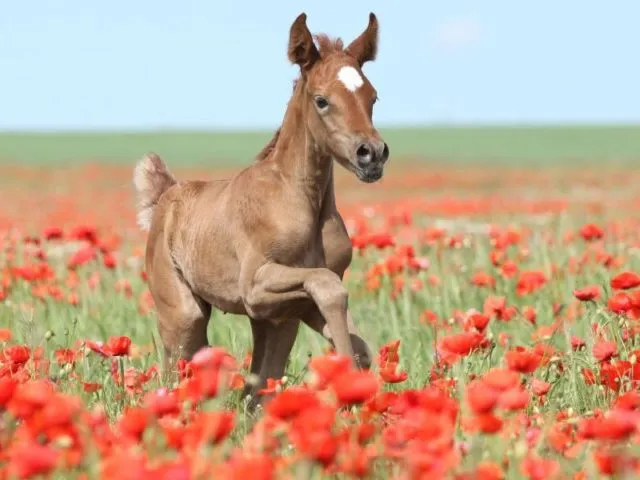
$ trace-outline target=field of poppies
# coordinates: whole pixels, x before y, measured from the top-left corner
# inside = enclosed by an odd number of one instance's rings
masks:
[[[145,236],[136,227],[131,177],[134,158],[130,165],[88,163],[65,167],[0,165],[0,478],[201,479],[343,478],[418,479],[572,479],[633,476],[640,473],[640,189],[640,170],[604,164],[507,165],[391,164],[384,180],[368,186],[341,172],[336,181],[340,206],[356,251],[346,279],[354,321],[377,354],[372,371],[353,371],[318,335],[302,327],[284,378],[272,380],[266,390],[276,394],[265,409],[250,416],[240,392],[247,381],[251,338],[247,319],[214,312],[209,327],[211,347],[180,367],[178,381],[165,382],[159,374],[159,341],[142,261]],[[171,167],[179,178],[207,178],[226,175],[233,171]]]

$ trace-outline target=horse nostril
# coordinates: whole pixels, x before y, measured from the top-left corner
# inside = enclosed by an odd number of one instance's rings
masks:
[[[358,148],[356,152],[357,157],[358,161],[361,165],[365,165],[369,163],[373,160],[373,150],[371,146],[366,143],[362,143]]]
[[[390,151],[388,146],[385,141],[381,159],[384,161],[386,161],[389,157]]]

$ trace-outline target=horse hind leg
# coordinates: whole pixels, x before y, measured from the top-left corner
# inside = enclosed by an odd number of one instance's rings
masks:
[[[207,329],[211,313],[211,305],[193,293],[171,262],[162,258],[161,261],[155,262],[150,286],[156,309],[158,329],[164,349],[164,358],[163,362],[165,373],[169,373],[174,370],[175,364],[178,359],[191,360],[194,354],[202,348],[208,346]]]
[[[242,397],[243,399],[248,395],[254,395],[256,382],[262,366],[266,344],[267,330],[269,326],[266,322],[252,319],[250,317],[250,323],[253,340],[250,370],[250,376],[243,390]]]

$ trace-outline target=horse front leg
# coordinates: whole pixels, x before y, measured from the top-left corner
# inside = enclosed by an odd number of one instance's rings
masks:
[[[347,316],[347,327],[354,354],[354,359],[358,367],[362,369],[370,369],[373,360],[372,351],[368,344],[362,337],[353,321],[350,313],[348,311]],[[305,324],[320,334],[335,347],[331,330],[321,315],[313,314],[301,319]]]
[[[267,320],[281,317],[283,312],[292,305],[304,300],[311,300],[325,321],[338,354],[353,358],[354,354],[348,326],[349,321],[347,312],[348,300],[347,292],[339,276],[327,268],[296,268],[267,262],[245,277],[248,281],[243,287],[243,298],[247,312],[252,318]]]
[[[267,380],[270,378],[276,380],[281,379],[284,375],[286,365],[297,336],[299,320],[291,319],[293,320],[284,320],[275,324],[268,321],[264,322],[264,347],[258,375],[258,380],[252,392],[252,396],[249,406],[250,411],[254,409],[258,404],[264,404],[271,396],[271,394],[257,394],[261,389],[267,386]]]

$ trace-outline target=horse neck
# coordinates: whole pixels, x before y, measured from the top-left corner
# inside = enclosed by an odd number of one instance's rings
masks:
[[[305,81],[301,79],[297,83],[295,90],[289,103],[274,151],[272,159],[283,177],[293,189],[305,197],[314,210],[321,211],[326,204],[334,202],[333,175],[333,159],[318,144],[309,129],[307,119],[308,112],[304,101]]]

